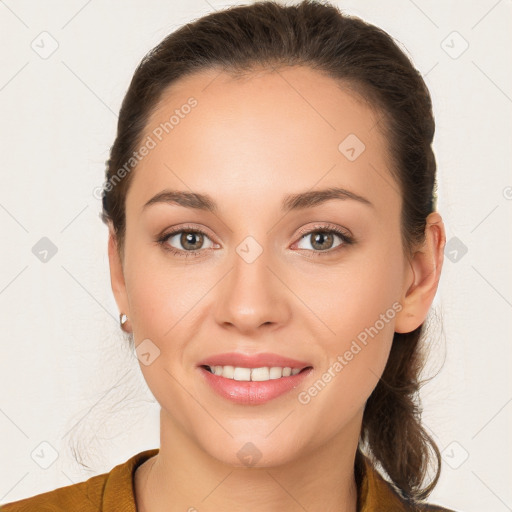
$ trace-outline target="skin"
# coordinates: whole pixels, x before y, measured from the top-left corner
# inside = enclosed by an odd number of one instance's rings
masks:
[[[138,509],[145,512],[197,510],[201,511],[356,511],[357,491],[354,478],[354,461],[365,403],[385,368],[394,332],[409,332],[424,322],[437,289],[442,266],[445,234],[442,218],[436,211],[427,218],[426,239],[408,258],[401,244],[400,227],[401,196],[391,175],[388,148],[377,124],[379,114],[360,98],[330,78],[306,67],[289,67],[236,79],[219,70],[198,73],[181,80],[168,89],[148,122],[143,138],[193,96],[199,103],[137,166],[126,199],[126,237],[123,258],[110,229],[109,254],[112,287],[119,310],[127,314],[136,346],[148,337],[161,353],[150,365],[140,364],[146,382],[161,407],[161,452],[136,469],[135,488]],[[237,405],[214,393],[200,377],[197,363],[209,355],[236,351],[248,354],[271,352],[309,362],[314,370],[300,387],[263,405]],[[400,310],[308,404],[298,402],[298,393],[311,387],[351,345],[357,335],[372,325],[395,303],[402,305]],[[282,214],[279,206],[284,195],[333,186],[342,187],[367,198],[373,207],[353,200],[335,199],[307,209]],[[185,258],[173,255],[156,242],[161,234],[186,223],[207,233],[198,255]],[[210,194],[220,207],[215,214],[172,204],[155,204],[142,211],[145,202],[166,188]],[[351,233],[357,242],[347,246],[336,236],[316,249],[314,233],[301,238],[300,228],[317,229],[328,223]],[[366,148],[355,161],[349,161],[337,147],[349,134],[356,134]],[[254,238],[264,251],[249,265],[235,250],[248,235]],[[254,467],[243,466],[236,453],[249,441],[263,454]],[[166,243],[188,252],[176,236]]]

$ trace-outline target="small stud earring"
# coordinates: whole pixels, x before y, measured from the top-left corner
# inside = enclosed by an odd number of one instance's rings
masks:
[[[125,332],[130,333],[130,331],[131,330],[127,329],[126,323],[128,320],[127,314],[121,313],[120,312],[119,319],[121,329]]]

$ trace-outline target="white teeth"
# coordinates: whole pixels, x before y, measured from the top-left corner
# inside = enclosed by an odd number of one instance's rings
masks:
[[[261,367],[263,368],[255,368],[251,370],[251,380],[254,381],[265,381],[269,380],[269,368],[265,367]]]
[[[209,367],[211,371],[215,375],[239,381],[266,381],[297,375],[301,370],[300,368],[280,367],[270,367],[250,368],[227,366],[222,366],[216,365]]]
[[[269,373],[269,378],[272,379],[277,379],[282,377],[283,369],[279,367],[271,367]]]
[[[233,375],[234,380],[241,381],[250,381],[251,379],[251,369],[248,368],[236,367],[234,369],[234,377]]]
[[[216,366],[216,375],[223,376],[227,378],[234,379],[234,369],[236,369],[232,366]]]

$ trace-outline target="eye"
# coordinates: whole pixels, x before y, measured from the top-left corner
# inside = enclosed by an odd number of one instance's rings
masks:
[[[163,235],[157,241],[166,249],[176,255],[186,257],[199,255],[197,254],[205,249],[211,249],[214,244],[206,233],[199,229],[190,227],[182,227],[182,228],[174,230]],[[205,240],[209,240],[211,244],[209,247],[204,247]],[[173,246],[178,244],[178,247]]]
[[[298,246],[299,249],[305,249],[309,251],[313,251],[313,256],[320,256],[324,253],[329,253],[336,252],[339,247],[355,243],[353,237],[336,226],[328,225],[319,225],[301,234],[301,237],[298,243],[299,244],[303,241],[309,241],[309,246],[312,248]],[[340,241],[337,245],[334,245],[337,237]]]
[[[161,236],[157,241],[168,251],[177,256],[182,257],[198,256],[204,250],[212,249],[216,245],[207,234],[205,231],[191,226],[183,226],[179,229],[175,229]],[[309,239],[311,248],[305,247],[296,247],[299,249],[308,251],[313,256],[322,256],[336,252],[344,246],[355,243],[355,239],[340,228],[334,225],[327,225],[323,224],[315,226],[307,231],[302,231],[298,244]],[[211,245],[204,247],[205,241],[209,241]],[[340,241],[337,245],[334,245],[337,237]]]

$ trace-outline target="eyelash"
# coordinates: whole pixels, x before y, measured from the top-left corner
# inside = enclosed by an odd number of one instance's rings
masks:
[[[347,245],[355,244],[355,239],[336,226],[330,224],[314,226],[312,229],[299,233],[299,240],[314,233],[335,234],[344,242],[333,249],[318,251],[306,249],[302,249],[312,253],[312,257],[319,257],[325,254],[331,254]],[[192,226],[182,226],[180,228],[165,234],[158,238],[157,242],[162,245],[164,249],[177,256],[186,258],[196,256],[205,249],[201,249],[196,251],[185,251],[176,249],[166,243],[168,239],[177,234],[182,232],[193,233],[198,233],[210,238],[206,232]]]

